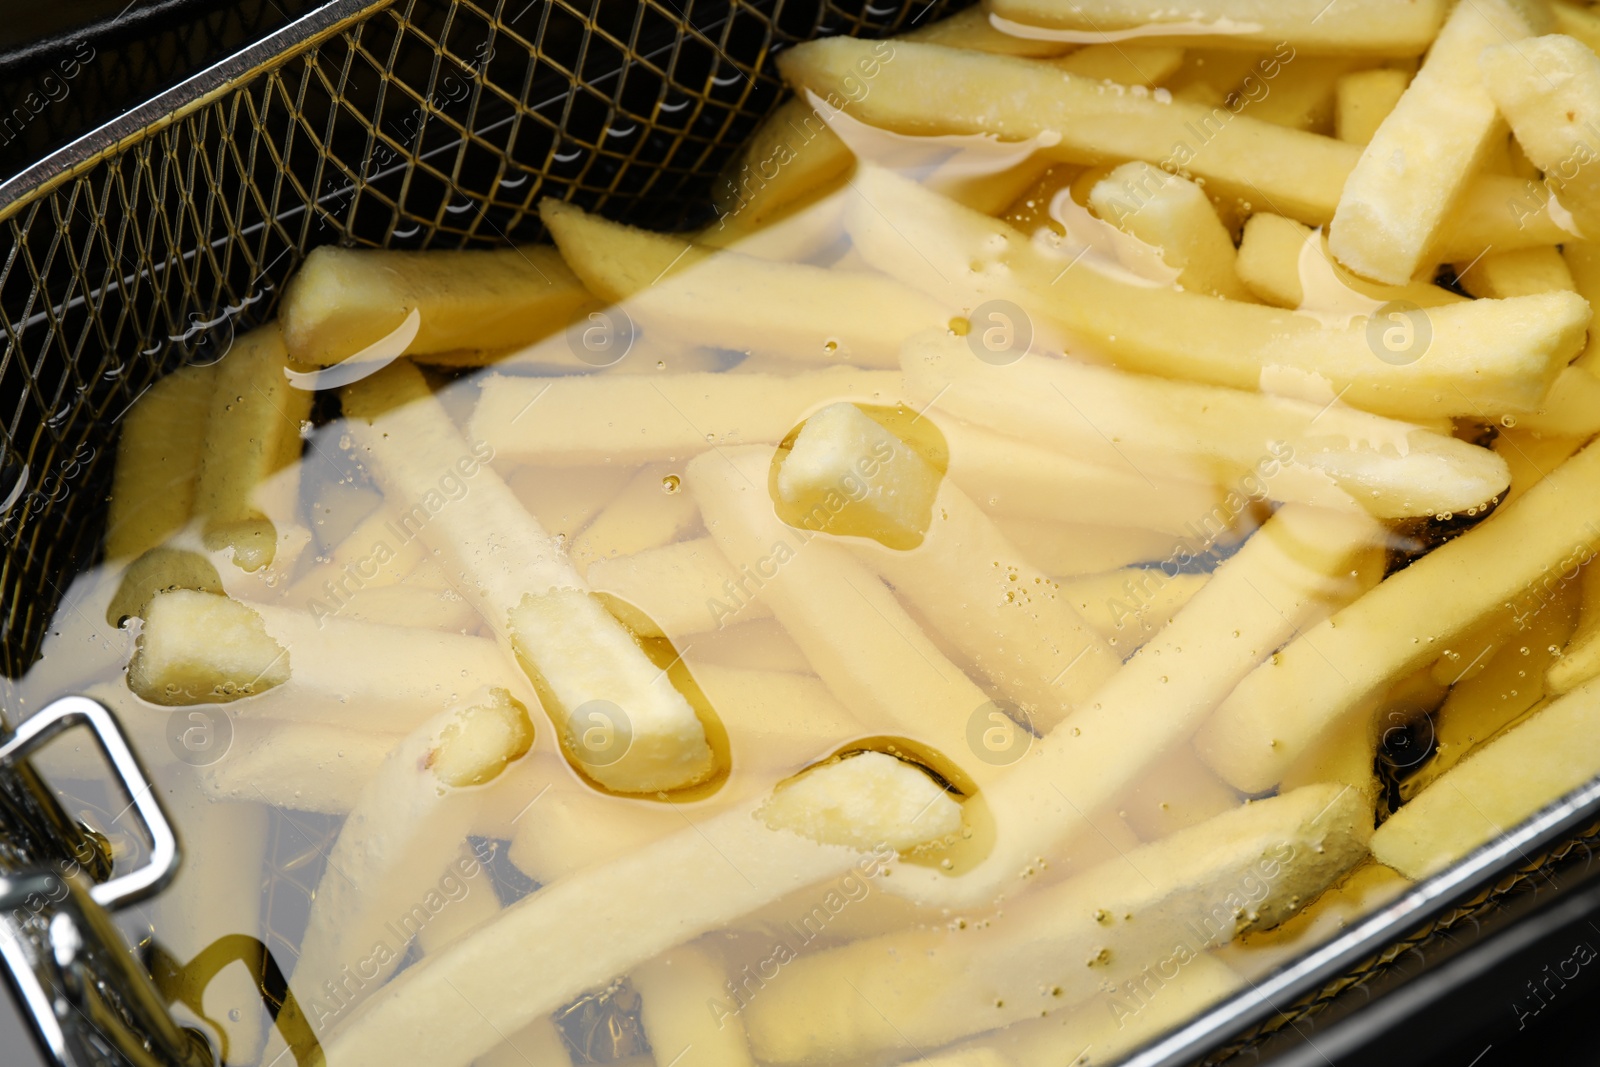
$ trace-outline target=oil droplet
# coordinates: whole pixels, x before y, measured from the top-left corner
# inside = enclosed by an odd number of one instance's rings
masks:
[[[1517,418],[1513,415],[1508,414],[1501,417],[1500,424],[1506,428],[1514,428],[1517,424]]]
[[[839,349],[839,345],[837,341],[833,339],[828,339],[823,346],[825,354],[832,356],[837,353]]]
[[[681,485],[681,479],[676,475],[669,474],[662,479],[662,487],[664,492],[670,495],[679,492]]]
[[[970,322],[967,318],[958,316],[949,320],[948,327],[951,334],[955,336],[966,336],[970,330]]]

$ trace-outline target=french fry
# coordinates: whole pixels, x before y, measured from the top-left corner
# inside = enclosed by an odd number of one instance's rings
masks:
[[[686,494],[680,494],[673,465],[650,464],[637,471],[616,495],[582,530],[571,542],[570,554],[577,567],[585,573],[596,561],[613,559],[668,545],[693,529],[698,523],[698,511]]]
[[[1550,0],[1549,7],[1557,30],[1561,33],[1576,38],[1593,51],[1600,46],[1600,17],[1586,7],[1568,0]]]
[[[1578,362],[1561,369],[1538,410],[1512,417],[1516,426],[1537,433],[1586,439],[1600,431],[1600,380],[1588,366]]]
[[[1236,254],[1233,242],[1204,191],[1195,183],[1140,161],[1120,165],[1092,187],[1088,203],[1099,217],[1157,250],[1162,262],[1178,272],[1177,283],[1186,290],[1239,300],[1252,299],[1234,270]]]
[[[1394,109],[1409,83],[1410,77],[1405,71],[1391,69],[1375,69],[1342,74],[1335,84],[1334,134],[1340,140],[1363,146],[1369,143],[1381,124]]]
[[[1600,673],[1600,568],[1586,564],[1580,572],[1581,606],[1577,627],[1556,662],[1550,665],[1545,675],[1545,688],[1553,695],[1565,694]]]
[[[1008,299],[1057,324],[1125,369],[1247,390],[1271,389],[1276,382],[1305,394],[1307,383],[1358,408],[1408,418],[1536,408],[1558,371],[1581,351],[1590,310],[1574,293],[1553,293],[1504,301],[1469,301],[1419,312],[1430,339],[1420,344],[1422,328],[1410,320],[1410,348],[1379,353],[1372,324],[1363,317],[1326,327],[1313,318],[1183,291],[1137,286],[1041,253],[1025,236],[1001,222],[967,210],[887,171],[863,167],[854,182],[862,197],[846,211],[846,227],[861,254],[874,265],[952,304],[969,308],[984,296]]]
[[[1485,90],[1510,124],[1517,141],[1535,167],[1539,169],[1562,207],[1568,211],[1581,234],[1600,236],[1600,146],[1593,131],[1600,114],[1600,56],[1571,36],[1553,34],[1528,40],[1494,44],[1484,50],[1479,61]]]
[[[726,924],[795,889],[853,871],[876,873],[883,854],[807,837],[784,824],[759,817],[769,798],[759,797],[616,860],[550,885],[504,910],[498,918],[449,949],[414,966],[378,993],[323,1045],[328,1067],[376,1067],[409,1060],[439,1067],[463,1067],[498,1041],[498,1034],[514,1031],[666,950]],[[867,754],[806,772],[839,783],[827,803],[868,817],[852,826],[851,839],[913,843],[940,838],[960,821],[959,806],[925,775],[890,757]],[[929,808],[913,827],[890,816],[922,804]],[[876,774],[862,782],[849,764],[869,759]]]
[[[721,1018],[707,1010],[707,1004],[726,996],[727,968],[702,948],[692,944],[681,946],[631,971],[630,980],[641,998],[640,1014],[646,1037],[660,1060],[669,1062],[680,1057],[683,1067],[754,1067],[747,1037],[737,1015]]]
[[[848,740],[863,735],[862,724],[831,696],[825,686],[815,676],[784,672],[701,664],[692,669],[693,677],[726,729],[734,763],[763,772],[792,773],[811,760],[824,757]]]
[[[1162,567],[1125,567],[1099,574],[1070,579],[1061,583],[1061,592],[1084,618],[1097,628],[1119,655],[1129,656],[1162,629],[1171,619],[1209,580],[1209,574],[1177,572],[1169,575]]]
[[[1379,736],[1373,722],[1375,717],[1369,709],[1358,708],[1334,726],[1324,743],[1313,749],[1285,773],[1281,791],[1289,791],[1305,785],[1330,782],[1349,787],[1375,801],[1379,794],[1375,763]]]
[[[291,386],[285,375],[289,357],[277,324],[260,328],[238,339],[226,357],[217,365],[195,494],[195,512],[205,517],[205,542],[211,550],[233,549],[233,562],[245,571],[255,571],[273,562],[278,536],[273,520],[282,521],[287,513],[268,515],[279,510],[260,496],[272,479],[287,499],[294,499],[298,479],[295,467],[301,452],[301,425],[310,415],[311,393]]]
[[[1179,539],[1173,535],[1134,527],[1067,525],[997,516],[996,523],[1007,538],[1032,565],[1057,578],[1075,578],[1144,563],[1152,563],[1168,559],[1179,547]]]
[[[1278,60],[1287,53],[1287,41],[1285,47],[1274,57],[1263,56],[1254,51],[1243,51],[1202,47],[1187,47],[1180,68],[1166,81],[1174,99],[1188,103],[1202,103],[1208,107],[1221,105],[1253,74],[1281,73],[1282,65]]]
[[[841,545],[829,544],[818,534],[786,526],[775,514],[766,486],[773,450],[753,445],[702,456],[688,464],[685,481],[700,506],[708,529],[728,559],[755,572],[761,579],[758,592],[839,702],[869,730],[893,731],[933,748],[983,780],[993,768],[964,761],[969,717],[989,703],[988,696],[934,646],[875,574]]]
[[[595,560],[589,567],[587,579],[594,590],[608,598],[607,605],[637,635],[678,640],[732,623],[772,617],[769,606],[755,595],[761,580],[747,568],[737,572],[708,536],[673,543],[626,556]]]
[[[1350,925],[1374,913],[1378,907],[1391,901],[1410,887],[1411,882],[1392,869],[1379,863],[1365,861],[1282,925],[1271,930],[1252,931],[1217,952],[1217,957],[1244,975],[1260,975],[1304,953],[1307,945],[1322,944]]]
[[[342,477],[322,481],[311,490],[311,498],[306,504],[308,519],[319,555],[330,553],[353,533],[365,519],[369,518],[381,508],[383,496],[374,489],[351,478]]]
[[[1383,304],[1401,300],[1425,308],[1463,302],[1466,298],[1433,283],[1414,282],[1392,287],[1364,280],[1344,269],[1327,253],[1325,235],[1290,219],[1262,212],[1251,217],[1245,225],[1235,266],[1242,281],[1261,301],[1279,307],[1337,314],[1368,316]]]
[[[1001,435],[952,418],[940,417],[936,405],[933,413],[948,450],[947,476],[987,511],[998,516],[1035,520],[1052,524],[1133,527],[1169,534],[1184,533],[1197,516],[1208,514],[1226,497],[1225,488],[1212,484],[1164,479],[1148,480],[1125,464],[1106,466]]]
[[[400,509],[382,506],[364,520],[323,558],[297,579],[284,595],[286,601],[295,605],[338,604],[362,590],[398,583],[423,563],[428,554],[417,536],[415,517],[404,514]]]
[[[1346,56],[1327,57],[1297,56],[1272,82],[1265,94],[1249,103],[1250,117],[1290,128],[1326,135],[1334,133],[1335,99],[1338,79],[1362,61]]]
[[[683,649],[684,661],[693,669],[698,669],[701,664],[708,664],[795,673],[810,673],[812,669],[803,650],[774,618],[758,618],[743,622],[731,622],[726,626],[699,635],[692,645]]]
[[[987,907],[1044,857],[1054,865],[1082,838],[1098,838],[1099,812],[1133,785],[1164,752],[1183,742],[1249,671],[1292,635],[1356,597],[1379,577],[1381,529],[1363,516],[1332,514],[1294,505],[1283,507],[1214,573],[1206,585],[1096,694],[985,793],[997,836],[979,865],[954,876],[902,865],[885,887],[923,905],[953,908]]]
[[[1518,427],[1501,427],[1491,448],[1505,459],[1511,472],[1511,486],[1502,496],[1502,506],[1516,499],[1566,461],[1587,442],[1584,437],[1551,435],[1525,429]]]
[[[1457,276],[1458,284],[1475,297],[1499,299],[1557,291],[1575,292],[1574,280],[1556,247],[1537,247],[1484,255],[1472,264],[1461,264]]]
[[[1345,185],[1331,227],[1329,249],[1340,262],[1360,275],[1389,284],[1404,284],[1430,265],[1425,259],[1453,204],[1461,196],[1497,127],[1498,115],[1478,66],[1479,55],[1488,46],[1520,41],[1541,29],[1531,6],[1511,0],[1478,0],[1454,7],[1417,74],[1391,112],[1377,128]]]
[[[108,510],[105,552],[107,559],[134,558],[156,547],[187,524],[193,512],[199,467],[217,371],[214,365],[183,368],[156,382],[136,400],[123,418]]]
[[[146,610],[145,625],[127,675],[129,689],[145,700],[167,706],[234,701],[285,683],[291,675],[290,651],[269,635],[259,614],[250,607],[224,596],[192,590],[176,590],[155,595]]]
[[[1083,1002],[1105,983],[1113,985],[1183,946],[1194,956],[1256,927],[1269,928],[1286,919],[1366,854],[1371,810],[1363,799],[1336,786],[1315,786],[1232,810],[1055,886],[1036,890],[978,928],[934,927],[886,934],[797,959],[786,967],[785,979],[751,1000],[742,1013],[757,1060],[771,1064],[835,1062],[881,1051],[925,1048]]]
[[[1547,673],[1558,662],[1579,620],[1579,582],[1566,582],[1553,592],[1551,599],[1536,608],[1528,619],[1519,619],[1511,638],[1487,659],[1482,670],[1452,687],[1451,692],[1432,719],[1435,745],[1432,757],[1399,785],[1402,801],[1410,800],[1476,748],[1522,717],[1545,698]]]
[[[1187,745],[1176,745],[1163,754],[1115,804],[1119,814],[1143,842],[1160,840],[1239,806],[1243,799],[1216,776]]]
[[[1359,146],[1259,121],[1228,107],[1157,101],[1153,96],[1067,74],[1048,62],[982,54],[911,42],[895,42],[892,61],[872,52],[873,43],[837,36],[787,49],[779,58],[779,69],[789,86],[825,95],[839,90],[863,62],[879,63],[870,91],[844,109],[870,125],[915,135],[980,134],[1021,141],[1048,133],[1061,139],[1039,151],[1062,162],[1095,165],[1137,159],[1160,166],[1169,164],[1200,180],[1214,196],[1255,204],[1271,203],[1276,211],[1313,226],[1331,222],[1346,180],[1362,155]],[[1482,175],[1468,183],[1429,255],[1439,261],[1468,260],[1491,244],[1496,250],[1558,244],[1571,236],[1552,220],[1546,202],[1537,200],[1518,213],[1506,207],[1526,199],[1527,183],[1505,176]]]
[[[1345,712],[1430,660],[1470,630],[1524,601],[1528,590],[1543,589],[1593,556],[1600,541],[1600,514],[1595,505],[1600,487],[1600,448],[1587,447],[1515,501],[1468,532],[1397,573],[1359,601],[1304,634],[1246,678],[1207,723],[1196,742],[1203,755],[1230,783],[1250,793],[1269,787]]]
[[[336,364],[394,333],[414,310],[421,318],[414,338],[404,348],[407,355],[441,353],[464,348],[488,349],[529,343],[565,327],[579,310],[595,301],[553,248],[537,246],[493,250],[416,252],[341,248],[325,244],[309,253],[287,288],[280,314],[287,349],[297,362],[319,366]]]
[[[1258,492],[1277,500],[1362,508],[1381,518],[1461,512],[1484,505],[1509,483],[1503,461],[1486,450],[1365,413],[1282,398],[1123,374],[1046,357],[1029,357],[1009,366],[992,366],[975,359],[960,338],[921,336],[908,340],[905,352],[906,386],[920,407],[937,396],[940,411],[1105,465],[1130,465],[1146,477],[1215,478],[1234,487],[1235,517]],[[1374,443],[1382,441],[1406,448],[1404,456]]]
[[[569,542],[619,493],[631,476],[625,467],[596,465],[573,467],[519,467],[506,477],[507,484],[544,529],[554,536],[563,537]]]
[[[1073,1008],[1041,1019],[1020,1021],[956,1048],[1001,1057],[1005,1067],[1060,1067],[1062,1049],[1081,1049],[1072,1066],[1113,1062],[1238,991],[1243,979],[1212,955],[1171,952],[1150,962],[1136,977]],[[988,1062],[972,1067],[993,1067]]]
[[[1127,85],[1154,88],[1167,80],[1179,69],[1184,57],[1183,48],[1174,46],[1103,43],[1085,46],[1055,61],[1059,68],[1075,76]],[[909,38],[929,43],[944,43],[926,38]]]
[[[1073,31],[1090,40],[1131,31],[1160,38],[1163,25],[1170,23],[1173,37],[1213,48],[1254,50],[1285,41],[1310,55],[1413,56],[1425,51],[1438,30],[1447,5],[1443,0],[1426,0],[1398,9],[1373,0],[1352,3],[1337,10],[1320,7],[1315,0],[1252,0],[1246,3],[1209,0],[1176,8],[1159,0],[1101,0],[1071,4],[1048,0],[995,0],[992,9],[996,17],[1028,27]]]
[[[499,913],[501,906],[498,895],[487,878],[477,883],[466,881],[467,889],[459,899],[451,898],[449,907],[435,913],[429,923],[418,932],[417,943],[424,954],[435,954]],[[456,857],[445,868],[446,875],[466,873],[466,878],[475,878],[483,869],[473,845],[469,841],[462,844]]]
[[[622,710],[631,740],[613,762],[584,764],[597,781],[621,791],[670,789],[704,780],[714,771],[713,756],[694,710],[648,659],[621,625],[593,600],[565,554],[486,463],[493,450],[484,445],[469,446],[415,367],[396,363],[342,392],[351,434],[365,450],[389,499],[416,501],[420,538],[462,583],[462,591],[497,636],[505,653],[532,678],[571,758],[582,759],[566,721],[595,700]]]
[[[236,720],[232,745],[224,757],[200,770],[200,786],[207,796],[220,801],[250,801],[302,811],[343,815],[353,810],[363,789],[405,735],[262,717]],[[263,703],[286,706],[276,699],[282,690],[267,693]]]
[[[937,307],[924,297],[883,276],[769,261],[701,248],[678,237],[638,230],[588,215],[571,205],[549,200],[540,203],[541,217],[567,260],[588,287],[612,302],[626,301],[626,313],[644,323],[712,346],[762,353],[809,365],[893,366],[899,342],[907,333],[946,321]]]
[[[1472,753],[1396,812],[1372,837],[1373,857],[1411,879],[1424,878],[1500,835],[1547,804],[1592,779],[1600,769],[1600,754],[1595,751],[1600,685],[1591,681],[1552,701],[1522,723]]]
[[[172,819],[184,848],[183,861],[173,882],[157,899],[153,927],[156,939],[180,964],[189,962],[217,939],[230,935],[262,936],[260,869],[266,857],[269,811],[263,804],[215,802],[206,797],[188,774],[165,777],[159,788],[161,803]],[[244,968],[230,968],[220,972],[204,990],[203,1013],[222,1033],[226,1049],[222,1061],[230,1067],[258,1064],[269,1023],[259,991]]]
[[[568,1044],[555,1023],[547,1018],[540,1018],[508,1036],[492,1050],[473,1059],[473,1067],[571,1067],[572,1062]]]
[[[445,870],[459,857],[480,793],[471,789],[493,779],[530,748],[534,731],[525,708],[504,689],[481,689],[421,725],[394,749],[363,790],[328,857],[328,866],[314,894],[292,983],[314,1026],[323,1030],[336,1020],[317,1010],[325,998],[323,982],[341,988],[341,972],[352,967],[367,980],[353,989],[342,987],[335,1014],[341,1014],[360,1002],[399,966],[413,937],[445,905],[425,902]]]
[[[836,399],[894,405],[901,397],[899,373],[832,368],[789,377],[764,374],[685,374],[659,378],[488,378],[467,429],[473,439],[489,442],[498,458],[540,465],[623,464],[686,459],[721,444],[777,443],[813,409]],[[594,411],[610,412],[608,420],[595,419]]]
[[[745,144],[738,157],[713,187],[713,204],[719,220],[698,235],[698,241],[710,247],[726,248],[772,221],[816,191],[832,185],[854,165],[854,155],[805,98],[795,97],[780,104]]]

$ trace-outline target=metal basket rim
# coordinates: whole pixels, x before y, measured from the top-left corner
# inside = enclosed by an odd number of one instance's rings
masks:
[[[150,137],[247,82],[396,2],[392,0],[327,0],[305,14],[73,140],[18,173],[0,181],[0,222],[8,219],[50,191]]]

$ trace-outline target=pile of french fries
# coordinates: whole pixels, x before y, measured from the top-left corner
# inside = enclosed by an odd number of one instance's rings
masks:
[[[265,811],[343,815],[294,960],[281,961],[328,1066],[569,1064],[572,1006],[630,983],[658,1067],[944,1061],[1003,1067],[1105,1062],[1193,1014],[1600,773],[1600,411],[1591,308],[1600,291],[1600,15],[1566,0],[1347,2],[996,0],[884,42],[832,37],[783,51],[777,65],[794,94],[753,137],[716,190],[714,221],[692,234],[646,233],[561,202],[540,205],[553,246],[422,253],[317,248],[298,271],[278,315],[213,366],[174,373],[140,399],[123,427],[98,606],[135,639],[113,676],[76,679],[123,714],[204,844],[260,865]],[[204,863],[185,882],[175,944],[260,928],[228,864]],[[232,1063],[275,1062],[285,1043],[231,987],[208,1016]],[[169,725],[201,708],[231,724],[226,752],[190,759]],[[537,890],[502,900],[477,854],[496,840]],[[45,659],[71,657],[69,625]]]

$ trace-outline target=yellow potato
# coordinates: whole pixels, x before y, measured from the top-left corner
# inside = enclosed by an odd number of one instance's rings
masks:
[[[1576,630],[1554,664],[1550,665],[1544,684],[1550,693],[1558,695],[1568,692],[1600,673],[1600,568],[1585,564],[1581,571],[1581,609]]]
[[[1378,128],[1393,110],[1410,81],[1409,76],[1401,70],[1377,69],[1344,74],[1336,81],[1334,122],[1336,135],[1340,140],[1363,146],[1369,143]]]
[[[1388,284],[1403,284],[1431,265],[1425,260],[1437,234],[1450,225],[1448,212],[1467,185],[1499,122],[1494,101],[1486,90],[1478,66],[1478,55],[1490,45],[1517,41],[1539,31],[1531,7],[1519,6],[1515,0],[1475,0],[1456,6],[1434,42],[1423,65],[1387,118],[1379,125],[1345,184],[1330,229],[1330,250],[1340,262],[1358,274]]]
[[[581,309],[595,301],[556,252],[545,245],[493,250],[417,252],[343,248],[326,244],[311,251],[287,287],[280,315],[285,343],[296,362],[320,366],[338,363],[396,332],[414,310],[420,316],[415,335],[403,349],[406,355],[438,354],[461,349],[494,349],[526,344],[564,328]]]
[[[1475,297],[1497,299],[1559,291],[1576,292],[1575,281],[1556,247],[1536,247],[1484,255],[1471,264],[1458,264],[1457,279],[1462,288]]]
[[[1337,87],[1343,76],[1361,61],[1347,56],[1318,57],[1297,55],[1270,84],[1269,92],[1251,103],[1248,113],[1253,119],[1320,134],[1330,134],[1334,132]]]
[[[1412,282],[1399,286],[1382,285],[1358,277],[1339,265],[1327,251],[1325,234],[1282,216],[1263,213],[1252,216],[1244,227],[1236,264],[1239,277],[1252,293],[1266,303],[1285,308],[1303,310],[1330,324],[1357,316],[1368,317],[1385,304],[1398,301],[1425,308],[1463,302],[1466,298],[1430,282]]]
[[[105,554],[109,559],[130,559],[144,554],[184,527],[191,518],[217,367],[213,366],[183,368],[151,385],[134,403],[123,418],[107,519]]]
[[[1178,272],[1176,281],[1183,289],[1238,300],[1252,299],[1235,271],[1236,252],[1232,240],[1204,191],[1194,183],[1143,162],[1131,162],[1113,170],[1090,190],[1089,204],[1098,216],[1156,250],[1164,263]]]

